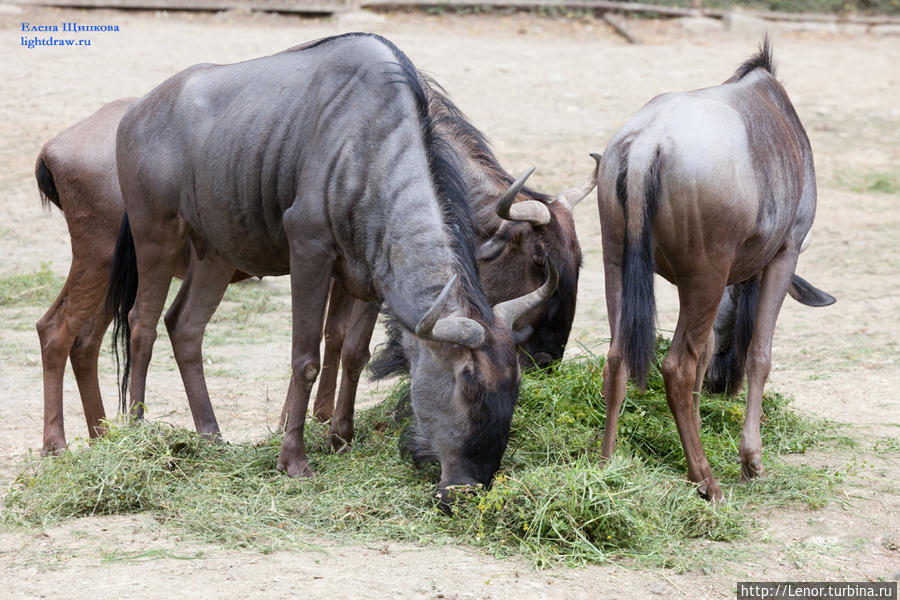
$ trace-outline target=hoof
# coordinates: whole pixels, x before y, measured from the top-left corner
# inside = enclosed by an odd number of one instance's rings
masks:
[[[45,442],[40,452],[41,456],[59,456],[66,450],[67,446],[65,439],[61,441]]]
[[[350,442],[346,440],[342,437],[335,433],[329,434],[329,439],[332,452],[336,454],[341,454],[349,452],[350,448]]]
[[[717,502],[723,500],[723,495],[719,484],[713,480],[714,481],[705,482],[699,485],[697,489],[698,494],[704,499],[711,502]]]
[[[285,460],[280,457],[277,466],[277,471],[285,472],[287,476],[294,478],[308,478],[313,476],[313,472],[306,459]]]
[[[219,444],[224,444],[224,439],[219,431],[212,432],[200,432],[204,440],[214,443]]]
[[[766,472],[762,462],[761,458],[757,458],[747,461],[742,461],[741,474],[741,482],[747,482],[755,478],[761,477],[765,476]]]
[[[352,422],[348,423],[345,421],[343,424],[332,419],[332,425],[330,429],[329,436],[330,445],[333,452],[338,453],[343,453],[348,451],[354,435],[354,426]]]

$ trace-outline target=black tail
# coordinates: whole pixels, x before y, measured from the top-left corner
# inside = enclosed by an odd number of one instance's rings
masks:
[[[128,315],[135,302],[138,285],[138,275],[135,248],[127,214],[125,214],[119,231],[111,270],[109,290],[106,300],[107,310],[112,313],[114,326],[113,333],[113,349],[116,356],[118,377],[120,361],[119,346],[123,348],[126,364],[119,380],[119,398],[122,412],[127,411],[127,393],[131,364],[130,344],[131,334]]]
[[[740,391],[744,379],[746,358],[753,332],[759,293],[759,281],[752,281],[728,287],[716,318],[714,333],[716,346],[712,360],[707,370],[704,385],[708,392],[735,395]]]
[[[402,326],[392,317],[388,317],[385,323],[387,335],[387,341],[376,348],[375,354],[368,365],[370,380],[381,380],[395,375],[408,374],[410,370],[410,363],[402,343]]]
[[[62,210],[58,193],[53,176],[46,164],[42,155],[38,157],[35,169],[35,175],[41,195],[42,204],[47,208],[52,203]]]
[[[629,218],[627,179],[627,154],[623,155],[621,168],[616,184],[617,195],[625,211],[625,239],[622,270],[622,293],[618,334],[623,337],[624,360],[630,378],[644,385],[649,367],[654,357],[656,337],[655,323],[656,313],[653,276],[655,270],[652,222],[660,192],[658,151],[653,158],[644,181],[642,198],[636,196],[632,201],[643,201],[639,221],[633,229],[640,232],[638,239],[633,239],[629,232],[632,228]]]

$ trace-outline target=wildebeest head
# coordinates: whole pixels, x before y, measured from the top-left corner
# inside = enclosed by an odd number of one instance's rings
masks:
[[[443,506],[450,505],[454,488],[473,486],[488,486],[498,468],[508,440],[513,409],[517,398],[520,376],[511,326],[519,317],[544,302],[554,291],[558,282],[558,274],[551,260],[545,268],[546,282],[528,295],[494,305],[491,323],[462,315],[460,309],[445,311],[456,280],[451,280],[416,327],[415,335],[419,343],[408,340],[411,385],[410,394],[415,417],[409,448],[417,462],[437,459],[441,465],[441,477],[438,488]]]
[[[520,364],[524,367],[535,365],[544,366],[562,357],[574,316],[581,254],[571,213],[564,203],[554,202],[553,198],[523,186],[530,172],[515,181],[499,163],[484,135],[472,125],[439,84],[428,78],[424,78],[429,115],[435,129],[460,157],[461,169],[474,219],[477,241],[481,246],[477,254],[479,274],[486,295],[493,304],[522,295],[542,284],[547,260],[552,260],[559,270],[559,287],[546,303],[522,316],[516,325],[518,332],[516,339],[521,349]]]
[[[487,294],[493,299],[503,299],[524,288],[531,289],[541,281],[548,260],[559,266],[559,287],[547,302],[524,314],[514,326],[521,351],[520,364],[524,367],[532,366],[545,367],[562,357],[574,317],[577,293],[578,275],[582,257],[575,230],[572,208],[596,186],[596,170],[578,187],[562,192],[555,201],[546,196],[523,187],[525,181],[535,169],[532,168],[515,181],[497,203],[496,213],[504,220],[498,229],[478,250],[479,272]]]

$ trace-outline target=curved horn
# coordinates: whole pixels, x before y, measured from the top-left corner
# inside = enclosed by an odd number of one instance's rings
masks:
[[[484,344],[485,334],[484,328],[475,320],[465,317],[460,317],[448,316],[437,321],[432,332],[432,339],[436,341],[446,342],[458,344],[474,350],[480,347]]]
[[[591,192],[596,187],[597,183],[600,164],[603,155],[596,153],[590,153],[590,156],[596,161],[596,166],[589,177],[583,181],[580,185],[561,192],[557,196],[556,201],[560,201],[571,213],[575,206]]]
[[[421,338],[436,341],[455,343],[474,349],[479,347],[483,344],[485,335],[483,327],[475,320],[464,317],[449,317],[439,318],[451,291],[459,277],[455,274],[444,287],[432,305],[418,323],[415,328],[415,334]]]
[[[547,258],[547,279],[543,285],[529,294],[500,303],[494,306],[493,310],[495,317],[501,318],[510,327],[514,327],[515,321],[526,312],[540,305],[550,297],[556,289],[559,279],[558,271],[552,260]]]
[[[416,336],[429,339],[447,300],[450,292],[455,285],[459,275],[454,274],[441,291],[431,306],[422,317],[417,324],[415,328],[415,332]]]
[[[803,253],[807,248],[811,241],[811,237],[812,233],[811,231],[812,230],[808,231],[803,240],[800,247],[799,253]]]
[[[549,210],[542,202],[531,200],[515,203],[514,201],[529,176],[535,171],[535,167],[531,167],[516,180],[510,186],[498,202],[496,214],[505,220],[527,222],[535,226],[539,226],[549,224],[551,217]]]

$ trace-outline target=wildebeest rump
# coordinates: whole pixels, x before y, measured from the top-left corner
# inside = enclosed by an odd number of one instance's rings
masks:
[[[222,265],[218,286],[233,266],[257,276],[290,272],[293,308],[292,375],[288,395],[290,410],[278,465],[294,477],[310,473],[301,436],[310,388],[319,370],[319,343],[332,274],[355,298],[386,301],[395,317],[423,343],[421,368],[413,376],[414,397],[421,394],[420,432],[442,464],[441,489],[454,484],[489,483],[505,449],[519,376],[510,323],[552,294],[553,279],[535,293],[500,304],[492,310],[478,281],[469,213],[456,155],[429,123],[425,96],[416,70],[396,47],[377,35],[351,34],[309,43],[273,56],[225,66],[198,65],[171,78],[130,107],[116,134],[118,172],[130,227],[123,227],[117,255],[134,248],[139,276],[133,310],[129,311],[132,409],[140,408],[155,330],[178,254],[190,237],[203,260]],[[121,288],[122,271],[111,279],[111,295],[120,312],[129,293]]]
[[[123,213],[123,208],[115,161],[115,135],[120,119],[134,99],[128,98],[109,103],[92,115],[60,133],[44,145],[36,160],[35,175],[44,202],[56,205],[63,212],[71,239],[72,261],[67,279],[57,298],[36,325],[41,344],[44,390],[44,425],[42,454],[54,454],[67,447],[63,418],[63,382],[66,360],[71,361],[78,386],[90,438],[102,432],[101,421],[105,416],[97,374],[98,358],[103,336],[112,318],[104,305],[116,236]],[[182,254],[175,274],[181,278],[188,268],[189,251]],[[246,275],[236,274],[234,280],[244,279]]]
[[[787,95],[773,74],[771,47],[766,38],[760,50],[721,86],[684,93],[666,94],[653,99],[615,134],[604,152],[598,184],[607,305],[612,337],[604,386],[607,409],[602,454],[609,458],[614,450],[619,410],[625,394],[625,374],[643,382],[655,342],[653,270],[678,286],[680,312],[671,348],[662,365],[668,403],[674,415],[687,460],[689,479],[699,484],[698,491],[710,500],[721,497],[721,489],[712,474],[699,437],[699,418],[693,393],[697,379],[703,375],[714,347],[709,334],[727,284],[759,282],[759,295],[746,362],[749,386],[740,454],[744,479],[763,474],[760,422],[762,390],[770,368],[771,343],[777,316],[791,281],[802,244],[812,225],[816,202],[815,174],[809,141]]]

